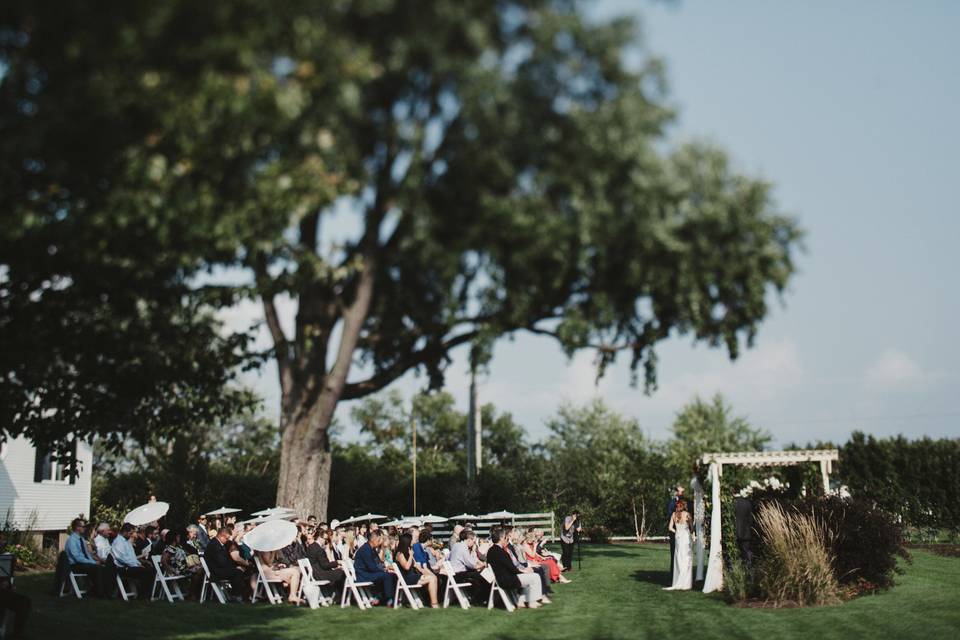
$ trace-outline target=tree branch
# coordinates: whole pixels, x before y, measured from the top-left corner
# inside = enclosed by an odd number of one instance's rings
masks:
[[[289,342],[282,329],[274,300],[274,296],[269,289],[269,276],[267,272],[265,256],[261,255],[255,260],[254,268],[258,292],[262,300],[265,318],[274,346],[278,367],[281,389],[284,397],[289,397],[293,387],[293,375],[289,350]]]
[[[418,351],[410,353],[392,365],[375,373],[368,379],[361,381],[347,384],[340,399],[347,400],[359,398],[381,390],[413,368],[426,363],[433,359],[441,356],[457,346],[468,342],[478,336],[480,332],[475,330],[455,336],[438,345],[429,345]]]

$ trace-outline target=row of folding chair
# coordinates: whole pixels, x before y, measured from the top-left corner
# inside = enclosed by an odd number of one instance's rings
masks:
[[[69,571],[67,578],[61,585],[59,596],[67,595],[70,590],[75,596],[80,600],[89,590],[89,578],[86,574]],[[137,597],[138,593],[136,583],[132,580],[123,577],[117,573],[115,577],[118,592],[125,602]],[[156,581],[153,586],[156,588]]]
[[[352,560],[347,558],[343,560],[345,581],[340,600],[341,608],[349,607],[352,601],[361,609],[368,609],[373,607],[372,582],[358,580]],[[156,573],[151,594],[151,602],[164,596],[170,603],[186,600],[180,585],[180,581],[189,580],[189,576],[168,576],[163,573],[159,554],[150,557]],[[316,580],[313,575],[312,566],[308,559],[299,559],[298,565],[301,575],[298,599],[306,600],[306,591],[313,587],[319,590],[318,604],[327,607],[333,602],[333,595],[324,594],[323,587],[330,587],[330,580]],[[255,603],[258,598],[265,599],[272,604],[280,604],[283,600],[280,590],[281,580],[266,579],[260,559],[254,559],[257,574],[256,583],[251,601]],[[442,606],[446,609],[451,603],[453,597],[461,608],[467,609],[471,606],[464,590],[470,587],[469,582],[457,583],[450,560],[444,560],[443,564],[447,577]],[[400,608],[404,599],[414,609],[424,609],[424,604],[419,592],[424,585],[411,585],[406,583],[398,567],[394,564],[392,568],[397,580],[394,596],[395,607]],[[204,558],[200,555],[200,561],[204,576],[200,599],[201,604],[206,601],[209,590],[222,605],[227,603],[226,591],[230,590],[230,582],[226,580],[214,580]],[[89,589],[82,586],[80,582],[88,579],[87,575],[71,571],[61,587],[60,596],[66,595],[68,583],[77,599],[82,599]],[[494,577],[488,601],[488,608],[494,608],[495,597],[499,596],[509,612],[513,611],[516,603],[515,597],[499,586]],[[116,579],[118,590],[125,602],[137,596],[136,583],[117,574]]]

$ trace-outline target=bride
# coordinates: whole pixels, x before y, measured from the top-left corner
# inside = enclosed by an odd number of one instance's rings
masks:
[[[678,500],[675,507],[675,511],[670,520],[669,530],[675,533],[675,553],[673,565],[674,569],[671,586],[664,590],[691,590],[693,585],[692,572],[691,533],[691,517],[684,500]]]

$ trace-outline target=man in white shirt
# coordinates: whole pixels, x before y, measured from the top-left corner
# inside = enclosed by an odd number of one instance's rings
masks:
[[[138,558],[129,539],[135,531],[135,526],[125,523],[111,545],[111,552],[118,575],[122,578],[130,578],[138,581],[138,597],[143,600],[149,597],[155,575],[153,568],[145,566]]]
[[[111,543],[109,537],[111,527],[108,523],[102,522],[97,526],[97,534],[94,539],[96,554],[102,562],[105,562],[109,556],[111,551]]]
[[[483,577],[480,572],[486,566],[483,562],[477,559],[474,549],[476,542],[476,536],[472,529],[464,529],[459,533],[460,541],[452,545],[449,559],[457,582],[467,582],[471,584],[471,596],[478,605],[486,602],[489,592],[490,585]]]

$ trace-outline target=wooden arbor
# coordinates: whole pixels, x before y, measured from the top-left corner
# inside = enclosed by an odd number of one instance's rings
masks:
[[[815,462],[819,463],[825,493],[830,493],[829,475],[832,470],[832,462],[839,460],[839,452],[835,449],[828,450],[807,450],[762,452],[708,453],[700,458],[701,464],[709,465],[709,472],[712,486],[711,541],[708,568],[703,590],[705,594],[722,588],[722,570],[720,489],[723,465],[734,465],[752,467],[792,466],[797,464]]]

